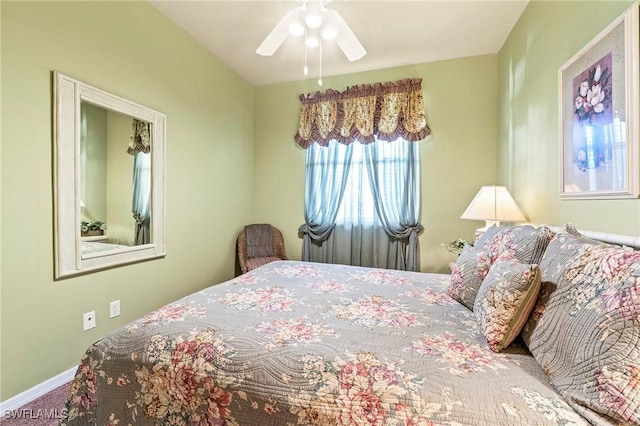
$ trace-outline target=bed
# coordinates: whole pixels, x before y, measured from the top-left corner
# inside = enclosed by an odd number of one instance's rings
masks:
[[[171,303],[129,324],[94,343],[83,356],[69,394],[64,425],[88,424],[107,425],[441,425],[577,425],[590,424],[562,396],[520,338],[499,353],[490,348],[472,311],[448,295],[452,276],[293,261],[276,261],[221,284],[215,285]],[[610,417],[601,424],[616,424]]]

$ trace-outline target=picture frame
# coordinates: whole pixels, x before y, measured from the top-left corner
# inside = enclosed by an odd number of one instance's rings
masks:
[[[638,126],[639,110],[639,13],[637,3],[619,16],[559,69],[558,74],[559,85],[560,163],[560,195],[562,199],[602,199],[639,198],[639,135]]]

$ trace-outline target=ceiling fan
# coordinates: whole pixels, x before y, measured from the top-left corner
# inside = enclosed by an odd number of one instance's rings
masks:
[[[325,7],[332,0],[295,0],[300,5],[291,10],[281,19],[256,50],[257,55],[270,56],[274,54],[288,36],[305,37],[305,46],[314,47],[321,45],[321,39],[328,40],[335,40],[349,61],[355,61],[363,57],[367,52],[342,17],[337,11]]]

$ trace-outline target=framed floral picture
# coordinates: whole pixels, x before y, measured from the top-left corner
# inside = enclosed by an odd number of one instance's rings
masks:
[[[560,153],[560,163],[561,197],[567,199],[622,198],[638,198],[639,193],[638,172],[640,151],[638,126],[639,100],[639,74],[638,70],[639,52],[639,7],[635,4],[608,26],[565,64],[559,69]]]

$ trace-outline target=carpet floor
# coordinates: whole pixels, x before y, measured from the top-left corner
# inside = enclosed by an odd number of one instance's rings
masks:
[[[28,404],[15,410],[8,410],[1,414],[0,423],[3,426],[51,426],[58,425],[60,420],[63,416],[67,394],[71,383],[70,382],[51,391]]]

